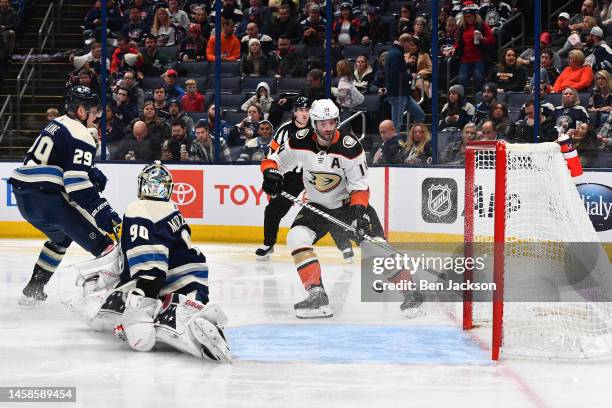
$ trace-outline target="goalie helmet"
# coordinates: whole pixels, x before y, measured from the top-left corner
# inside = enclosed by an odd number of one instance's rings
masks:
[[[310,111],[310,118],[312,127],[316,130],[315,122],[318,121],[333,119],[339,120],[339,110],[335,103],[329,99],[319,99],[321,100],[316,100],[312,103]]]
[[[159,161],[154,161],[154,163],[145,167],[138,176],[138,198],[161,201],[169,201],[171,197],[174,185],[170,171]]]

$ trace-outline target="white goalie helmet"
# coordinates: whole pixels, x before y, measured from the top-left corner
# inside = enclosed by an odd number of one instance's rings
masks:
[[[318,121],[333,119],[339,120],[339,109],[333,101],[329,99],[319,99],[321,100],[316,100],[312,103],[310,111],[310,118],[312,127],[316,130],[315,122]]]
[[[154,163],[145,167],[138,176],[138,198],[162,201],[169,201],[171,197],[174,186],[171,173],[160,161],[154,161]]]

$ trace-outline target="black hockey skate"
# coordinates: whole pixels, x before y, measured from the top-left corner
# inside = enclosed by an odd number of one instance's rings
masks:
[[[308,295],[306,299],[295,304],[294,307],[297,317],[302,319],[313,318],[325,318],[332,317],[333,313],[331,308],[329,305],[329,300],[327,294],[322,286],[312,286],[308,291]]]
[[[259,261],[264,261],[269,260],[274,252],[274,245],[270,246],[264,245],[256,250],[255,254],[256,254],[258,262]]]
[[[47,295],[44,291],[44,287],[48,282],[53,274],[53,273],[45,270],[36,265],[35,267],[31,279],[23,290],[23,295],[18,302],[19,305],[27,307],[35,307],[47,299]]]
[[[416,291],[404,291],[404,298],[402,304],[400,305],[400,309],[407,318],[413,318],[424,315],[424,312],[421,306],[422,306],[424,299],[423,293]]]

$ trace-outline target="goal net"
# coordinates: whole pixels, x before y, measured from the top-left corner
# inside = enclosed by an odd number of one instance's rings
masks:
[[[466,150],[465,183],[465,232],[464,236],[466,256],[485,256],[487,267],[482,271],[467,271],[464,280],[495,282],[495,292],[481,295],[468,291],[464,292],[463,325],[465,330],[484,325],[492,328],[492,359],[498,359],[500,355],[572,358],[601,356],[612,351],[612,306],[610,292],[612,270],[565,163],[557,143],[526,144],[507,144],[502,141],[480,141],[469,144]]]

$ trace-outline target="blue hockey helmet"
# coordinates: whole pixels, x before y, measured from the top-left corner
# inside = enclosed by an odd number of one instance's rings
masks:
[[[170,171],[158,160],[147,166],[141,171],[138,177],[138,198],[161,201],[169,201],[171,197],[174,185]]]
[[[101,114],[99,99],[99,95],[92,91],[88,86],[78,85],[68,89],[65,98],[66,108],[68,112],[75,112],[79,106],[84,106],[87,111],[94,107],[98,108],[98,114]]]

